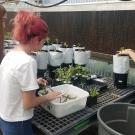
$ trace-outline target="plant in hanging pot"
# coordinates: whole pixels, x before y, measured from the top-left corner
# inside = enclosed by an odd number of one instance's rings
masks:
[[[44,50],[49,50],[47,51],[52,50],[54,49],[54,45],[53,47],[52,42],[50,38],[48,37],[47,36],[45,43],[44,41],[44,46],[41,48]]]
[[[61,41],[60,43],[57,37],[53,42],[52,44],[56,50],[60,50],[59,49],[62,45]]]
[[[88,92],[89,92],[89,97],[88,95],[86,104],[89,108],[90,107],[94,105],[97,104],[97,98],[99,95],[99,93],[96,87],[91,87],[93,88],[90,88]]]
[[[69,46],[65,41],[64,44],[58,49],[62,51],[64,55],[64,59],[63,63],[64,63],[66,67],[67,64],[67,66],[72,64],[73,60],[73,48]]]
[[[47,86],[45,85],[39,85],[38,95],[40,96],[44,95],[48,93],[47,88]]]
[[[119,54],[113,55],[113,74],[114,86],[115,86],[120,89],[126,88],[127,86],[127,82],[129,67],[129,56],[125,55],[121,55],[121,53]],[[126,49],[123,47],[121,47],[119,52],[123,51],[124,50]]]

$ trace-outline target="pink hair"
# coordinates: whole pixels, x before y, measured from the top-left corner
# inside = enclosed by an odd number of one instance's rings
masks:
[[[16,16],[15,16],[13,25],[14,27],[12,32],[13,36],[13,40],[14,39],[20,42],[20,43],[27,44],[34,38],[37,37],[38,40],[40,41],[45,38],[47,37],[48,33],[48,26],[44,20],[43,20],[39,17],[34,14],[34,13],[26,11],[19,11]]]

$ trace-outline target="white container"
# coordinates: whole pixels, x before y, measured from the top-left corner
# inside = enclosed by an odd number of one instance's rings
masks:
[[[54,46],[55,50],[59,50],[59,48],[63,45],[61,44],[51,44]]]
[[[54,100],[49,102],[46,104],[42,104],[42,107],[46,110],[53,115],[58,118],[60,118],[75,112],[80,110],[84,108],[85,108],[86,104],[87,98],[89,95],[89,93],[85,91],[84,90],[70,84],[63,84],[65,85],[61,85],[53,87],[52,88],[53,90],[58,91],[67,95],[71,95],[76,98],[63,103],[60,103],[60,98]]]
[[[60,66],[63,62],[64,58],[63,57],[63,53],[61,52],[49,51],[49,65],[56,67],[56,66]]]
[[[129,69],[129,56],[125,56],[113,55],[113,71],[114,73],[123,74],[128,73]]]
[[[64,60],[63,63],[67,64],[71,64],[73,60],[73,48],[61,48],[60,46],[59,50],[63,52],[64,56]]]
[[[74,54],[74,63],[77,64],[82,65],[86,65],[88,63],[88,59],[87,55],[85,51],[75,51]]]
[[[48,61],[48,52],[46,51],[38,51],[37,54],[37,61],[38,69],[41,70],[46,70],[47,69]]]

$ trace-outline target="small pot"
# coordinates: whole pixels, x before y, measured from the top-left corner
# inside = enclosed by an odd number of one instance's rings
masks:
[[[86,104],[89,108],[90,107],[94,105],[97,104],[97,97],[93,97],[89,96],[88,98],[87,96],[87,100]]]

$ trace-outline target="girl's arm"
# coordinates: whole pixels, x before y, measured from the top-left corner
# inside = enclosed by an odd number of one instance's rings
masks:
[[[48,94],[38,97],[35,95],[35,90],[30,90],[32,91],[23,91],[22,93],[23,101],[24,109],[30,109],[35,107],[45,102],[47,102],[57,98],[59,98],[61,93],[60,92],[56,92],[50,91]]]

